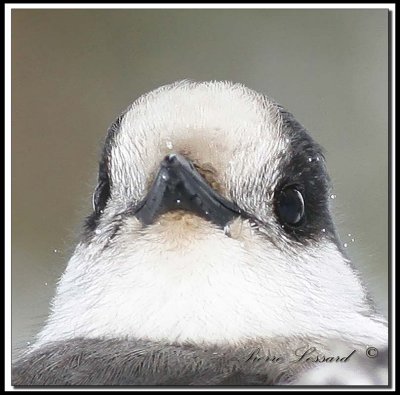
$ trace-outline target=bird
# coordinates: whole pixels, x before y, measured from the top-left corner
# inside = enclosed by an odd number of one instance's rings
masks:
[[[337,232],[330,207],[331,182],[323,149],[291,113],[272,99],[241,84],[227,81],[204,81],[184,80],[160,87],[136,99],[109,127],[99,163],[98,182],[93,194],[93,211],[85,220],[79,241],[58,283],[48,319],[31,346],[12,366],[12,382],[14,386],[45,385],[287,385],[322,383],[381,384],[387,382],[387,374],[370,382],[367,373],[387,364],[388,323],[376,309],[363,278],[348,257]]]

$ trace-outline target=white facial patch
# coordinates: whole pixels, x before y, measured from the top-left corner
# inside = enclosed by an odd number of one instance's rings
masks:
[[[110,153],[111,198],[91,240],[78,245],[59,283],[48,323],[40,334],[35,347],[47,342],[75,337],[142,338],[182,342],[237,343],[252,339],[267,339],[280,336],[336,337],[359,344],[373,342],[374,346],[386,343],[387,329],[383,319],[373,316],[365,299],[365,292],[357,275],[332,241],[327,236],[307,246],[297,243],[287,243],[283,230],[274,228],[274,234],[268,234],[268,229],[252,229],[248,220],[238,219],[227,229],[221,229],[206,220],[188,214],[168,213],[146,228],[133,216],[122,218],[116,233],[110,236],[117,215],[130,205],[143,199],[162,160],[168,153],[176,152],[188,156],[191,161],[212,167],[226,197],[235,201],[245,210],[272,223],[271,194],[281,174],[278,164],[289,144],[282,128],[282,119],[277,107],[273,102],[241,85],[226,83],[198,83],[184,82],[158,89],[136,101],[123,118],[120,131],[116,133]],[[282,235],[276,243],[272,242],[278,234]]]
[[[172,153],[181,153],[189,157],[191,161],[204,165],[210,164],[216,171],[220,182],[224,187],[222,192],[244,204],[244,208],[261,211],[261,206],[265,199],[260,193],[254,193],[267,179],[269,185],[273,186],[276,179],[276,163],[289,144],[282,135],[282,120],[275,103],[241,85],[222,82],[210,83],[197,83],[185,82],[161,88],[144,96],[134,103],[123,118],[120,131],[116,135],[111,154],[111,176],[114,200],[122,200],[126,204],[140,201],[145,195],[151,180],[165,155]],[[253,200],[242,197],[245,191]],[[254,200],[259,195],[259,200]]]

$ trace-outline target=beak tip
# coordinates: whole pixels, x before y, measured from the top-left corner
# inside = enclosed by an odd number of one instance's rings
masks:
[[[162,168],[160,171],[160,176],[162,180],[166,182],[169,181],[170,177],[170,175],[167,169],[166,168]]]

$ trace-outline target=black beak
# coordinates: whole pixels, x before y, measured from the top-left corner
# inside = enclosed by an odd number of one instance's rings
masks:
[[[143,201],[139,205],[135,211],[135,215],[143,224],[148,225],[154,223],[158,216],[167,212],[175,210],[185,210],[196,214],[222,227],[236,217],[240,215],[240,209],[213,190],[196,170],[192,163],[179,154],[170,154],[162,161],[158,172],[149,192]]]

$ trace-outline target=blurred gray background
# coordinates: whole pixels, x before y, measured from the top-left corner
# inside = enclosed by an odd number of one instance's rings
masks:
[[[56,284],[73,250],[83,219],[91,210],[91,195],[96,183],[97,162],[106,130],[115,117],[140,95],[161,85],[185,78],[197,80],[231,80],[267,94],[286,107],[326,149],[328,164],[337,196],[333,203],[334,215],[343,243],[348,243],[348,253],[362,273],[380,310],[387,315],[388,232],[388,12],[384,10],[12,10],[12,326],[14,355],[29,342],[43,325]]]

